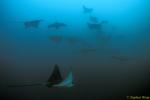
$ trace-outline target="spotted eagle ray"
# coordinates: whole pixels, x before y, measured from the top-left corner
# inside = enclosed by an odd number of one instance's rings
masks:
[[[67,25],[67,24],[60,22],[55,22],[53,23],[49,25],[48,24],[48,28],[53,28],[58,29],[64,27],[68,26]]]
[[[89,19],[91,22],[98,23],[98,18],[94,16],[90,16]]]
[[[19,85],[8,85],[8,87],[19,87],[34,86],[45,86],[49,88],[56,87],[56,88],[63,87],[69,88],[74,86],[73,77],[72,71],[69,72],[68,76],[64,79],[62,78],[59,68],[60,67],[56,64],[54,67],[52,74],[50,76],[46,82],[41,82],[35,83],[31,82],[27,82],[23,84]]]
[[[25,21],[24,24],[25,28],[32,28],[30,27],[34,28],[38,28],[42,20],[33,20],[31,21]]]
[[[83,5],[83,12],[85,13],[89,13],[93,12],[93,9],[91,8],[89,8]]]

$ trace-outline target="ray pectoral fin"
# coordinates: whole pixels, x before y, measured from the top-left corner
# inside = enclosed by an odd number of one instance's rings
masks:
[[[66,78],[67,79],[65,79],[61,82],[57,84],[54,84],[54,87],[72,87],[73,85],[73,79],[72,72],[70,72]]]
[[[48,79],[48,83],[53,84],[57,84],[61,82],[62,81],[62,77],[59,69],[59,66],[56,64],[54,67],[53,71],[49,78]]]

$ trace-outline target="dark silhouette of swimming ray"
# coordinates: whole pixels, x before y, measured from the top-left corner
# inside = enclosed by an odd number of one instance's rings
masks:
[[[73,46],[80,43],[82,41],[78,38],[73,36],[69,37],[68,37],[65,39],[67,43],[71,46]]]
[[[51,35],[53,36],[49,36],[50,41],[55,42],[53,43],[58,43],[62,42],[63,38],[62,36],[58,35]]]
[[[95,17],[91,17],[90,20],[91,18],[91,22],[87,22],[87,25],[89,29],[102,29],[103,25],[108,24],[108,21],[106,20],[104,20],[100,22],[97,21],[99,20]]]
[[[87,48],[82,48],[80,49],[80,53],[84,54],[93,53],[91,52],[96,52],[98,50],[96,48],[90,47],[85,47]]]
[[[91,8],[89,8],[83,5],[83,12],[86,13],[92,13],[93,11],[93,9]]]
[[[68,88],[73,86],[74,84],[73,83],[73,79],[72,72],[70,72],[70,75],[69,73],[65,80],[63,80],[59,70],[59,66],[56,64],[54,67],[53,71],[49,78],[48,78],[47,82],[41,82],[35,83],[31,82],[27,82],[22,85],[8,85],[8,87],[19,87],[34,86],[47,86],[48,88],[55,87],[68,87]]]
[[[128,59],[124,57],[118,56],[114,56],[113,54],[112,58],[120,61],[128,61]]]
[[[42,20],[31,20],[33,21],[28,21],[24,22],[25,29],[26,28],[32,28],[30,27],[35,28],[39,28],[39,26]]]
[[[101,29],[102,26],[101,23],[89,23],[88,21],[87,25],[89,29]]]
[[[53,23],[49,25],[48,24],[48,28],[53,28],[58,29],[64,27],[68,26],[67,25],[67,24],[60,22],[55,22]]]
[[[89,19],[90,21],[94,23],[98,23],[98,18],[94,16],[90,16]]]

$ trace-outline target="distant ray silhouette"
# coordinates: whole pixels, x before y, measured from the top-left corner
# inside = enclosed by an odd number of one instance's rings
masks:
[[[102,26],[101,23],[89,23],[88,21],[87,25],[89,29],[101,29]]]
[[[83,12],[86,13],[92,13],[93,11],[93,9],[91,8],[89,8],[83,5]]]
[[[24,22],[25,29],[26,28],[38,28],[42,20],[31,20],[33,21],[28,21]]]
[[[128,59],[124,57],[118,56],[114,56],[113,54],[112,58],[120,61],[128,61]]]
[[[78,38],[76,37],[71,36],[73,37],[70,37],[66,38],[66,42],[70,45],[72,46],[77,44],[82,41]]]
[[[89,18],[91,22],[98,23],[98,18],[94,16],[90,16]]]
[[[55,43],[61,43],[63,39],[63,37],[58,35],[51,35],[53,36],[49,36],[50,41],[54,42]]]
[[[83,54],[87,54],[92,52],[96,52],[98,50],[95,48],[83,48],[79,50],[81,51],[80,52]]]
[[[67,25],[67,24],[60,22],[55,22],[53,23],[49,25],[48,24],[48,28],[52,28],[59,29],[63,27],[66,27]]]

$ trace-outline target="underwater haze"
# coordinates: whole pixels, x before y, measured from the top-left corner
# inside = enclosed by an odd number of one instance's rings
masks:
[[[126,99],[126,96],[135,95],[148,95],[150,80],[150,38],[150,0],[1,0],[0,3],[0,74],[0,93],[5,99],[24,100],[102,100],[114,99],[119,100]],[[7,87],[8,84],[26,82],[24,81],[35,82],[42,82],[47,80],[51,74],[55,64],[59,65],[60,71],[65,78],[69,71],[72,70],[74,79],[74,87],[68,88],[52,88],[35,86],[31,87],[25,87],[13,88]]]

